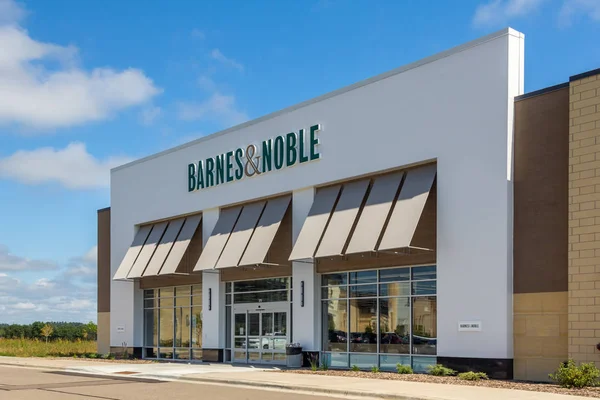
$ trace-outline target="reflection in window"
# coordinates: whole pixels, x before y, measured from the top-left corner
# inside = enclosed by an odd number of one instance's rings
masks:
[[[173,347],[174,313],[172,307],[167,309],[160,309],[159,314],[160,312],[160,342],[159,347]]]
[[[192,347],[198,348],[202,347],[202,307],[192,307],[191,323],[191,327]]]
[[[154,358],[201,359],[202,333],[202,306],[201,285],[183,286],[144,290],[144,336],[145,356]],[[197,350],[190,351],[193,347]]]
[[[380,311],[380,353],[410,354],[410,298],[389,298],[389,299],[379,299]]]
[[[347,352],[347,328],[348,324],[347,311],[347,300],[331,300],[323,303],[323,307],[322,314],[324,318],[323,325],[325,334],[323,340],[325,351],[343,352]]]
[[[352,299],[350,302],[350,352],[360,352],[377,353],[377,299]]]
[[[145,330],[145,334],[144,345],[150,347],[154,346],[154,347],[158,346],[158,309],[144,309]]]
[[[322,355],[333,362],[334,355],[341,368],[355,364],[360,367],[379,364],[382,369],[393,370],[398,362],[421,370],[430,364],[435,364],[437,351],[437,304],[436,265],[423,266],[390,268],[343,273],[323,274],[322,279],[323,351],[328,352]]]
[[[427,355],[436,355],[437,333],[437,304],[436,297],[417,297],[413,299],[413,330],[412,334],[413,348],[413,353]]]
[[[348,283],[353,284],[374,283],[377,282],[377,270],[370,270],[368,271],[350,272],[350,279]]]

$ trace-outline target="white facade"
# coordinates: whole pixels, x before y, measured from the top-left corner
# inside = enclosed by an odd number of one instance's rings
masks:
[[[508,29],[418,62],[284,110],[112,170],[111,180],[111,269],[114,275],[131,242],[138,224],[202,211],[205,242],[217,220],[219,207],[283,193],[293,193],[293,240],[297,235],[310,207],[315,186],[431,160],[437,160],[437,192],[438,356],[490,358],[512,358],[512,146],[513,98],[523,93],[523,34]],[[315,124],[321,124],[319,151],[322,159],[193,192],[187,192],[187,169],[189,164],[302,128],[306,129]],[[142,346],[142,293],[133,282],[112,281],[111,286],[111,346]],[[293,341],[301,341],[307,350],[318,350],[320,345],[318,278],[311,264],[293,263],[294,286],[301,280],[305,281],[305,308],[297,307],[299,291],[294,287]],[[223,348],[218,330],[224,329],[222,285],[215,273],[205,273],[203,286],[213,288],[213,307],[204,311],[204,346]],[[458,332],[458,321],[481,321],[483,330],[477,332]]]

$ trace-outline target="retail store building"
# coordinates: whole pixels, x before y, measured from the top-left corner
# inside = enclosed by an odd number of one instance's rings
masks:
[[[482,370],[501,378],[541,379],[567,357],[600,361],[595,305],[600,303],[595,244],[600,227],[596,213],[596,188],[600,189],[600,166],[595,165],[595,136],[600,136],[599,83],[593,72],[559,86],[523,95],[524,35],[510,28],[420,61],[252,121],[111,170],[111,206],[98,212],[99,285],[98,310],[100,352],[123,348],[147,358],[286,365],[285,344],[298,341],[307,356],[318,356],[331,366],[394,369],[397,363],[410,364],[419,372],[438,362],[458,369]]]

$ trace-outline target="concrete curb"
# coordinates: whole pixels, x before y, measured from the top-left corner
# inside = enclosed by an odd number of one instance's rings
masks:
[[[389,393],[373,393],[362,391],[357,391],[338,389],[331,389],[319,387],[304,386],[300,387],[291,384],[264,382],[234,380],[226,379],[203,378],[195,377],[180,377],[173,380],[184,382],[199,382],[237,386],[241,386],[257,388],[267,388],[285,390],[307,393],[320,393],[325,394],[358,397],[387,399],[400,400],[443,400],[443,398],[435,397],[418,397]],[[149,375],[144,375],[144,377],[153,378]],[[154,379],[162,379],[158,377]]]

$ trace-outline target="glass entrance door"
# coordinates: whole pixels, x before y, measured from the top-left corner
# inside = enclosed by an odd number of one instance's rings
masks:
[[[234,328],[233,337],[234,346],[233,357],[233,362],[250,363],[285,364],[286,360],[285,350],[288,339],[289,312],[284,307],[253,308],[242,310],[236,307],[233,317],[233,324]]]

